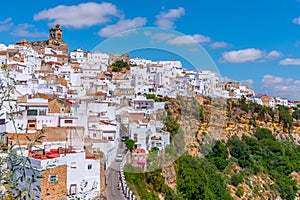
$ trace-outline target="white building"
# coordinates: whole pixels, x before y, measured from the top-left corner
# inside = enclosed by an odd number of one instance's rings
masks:
[[[41,190],[34,192],[34,190],[29,191],[31,195],[45,199],[50,199],[52,195],[61,198],[66,198],[68,194],[81,199],[90,199],[99,195],[100,193],[100,161],[90,156],[86,156],[85,152],[76,152],[65,148],[66,146],[61,145],[60,148],[53,149],[49,143],[42,149],[37,149],[30,152],[30,156],[29,158],[31,167],[26,167],[26,177],[23,177],[23,169],[22,164],[18,167],[14,178],[19,180],[20,187],[25,186],[27,179],[32,179],[33,176],[42,176],[42,178],[37,178],[36,182],[32,184],[32,189],[40,186]],[[56,188],[59,184],[59,191],[55,191],[54,188]],[[22,155],[28,155],[28,151]],[[46,182],[41,180],[46,179]],[[86,187],[82,187],[83,184]],[[52,146],[57,146],[56,144]]]
[[[165,146],[170,144],[170,133],[167,132],[162,130],[162,124],[157,121],[152,120],[147,123],[142,123],[144,122],[139,121],[139,123],[130,123],[129,126],[129,137],[135,141],[135,148],[139,149],[143,149],[147,151],[148,151],[153,147],[157,147],[161,150],[162,150],[166,147]]]
[[[86,61],[86,57],[84,57],[84,53],[82,49],[78,49],[73,51],[70,53],[71,62],[84,63]]]

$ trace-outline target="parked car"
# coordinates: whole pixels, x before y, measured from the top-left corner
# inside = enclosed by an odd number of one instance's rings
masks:
[[[121,138],[122,142],[124,142],[130,138],[127,136],[122,136],[122,140]]]
[[[118,162],[122,162],[123,158],[123,155],[121,154],[117,154],[116,161]]]

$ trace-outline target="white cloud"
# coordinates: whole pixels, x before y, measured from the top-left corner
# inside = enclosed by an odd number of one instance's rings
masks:
[[[258,49],[252,48],[248,48],[250,49],[246,49],[234,51],[224,52],[222,55],[223,58],[225,62],[240,63],[244,62],[255,61],[263,57],[264,52]]]
[[[233,82],[236,81],[231,78],[226,76],[222,76],[221,79],[222,82]]]
[[[51,21],[51,24],[55,24],[58,23],[64,26],[67,26],[77,28],[87,27],[95,25],[103,24],[107,22],[111,21],[111,17],[120,17],[120,12],[114,4],[110,3],[102,3],[88,2],[70,6],[60,5],[56,7],[44,10],[34,15],[34,20],[41,20],[45,19]]]
[[[195,34],[193,35],[189,35],[179,36],[172,39],[168,40],[168,43],[174,45],[191,45],[197,43],[206,43],[211,41],[210,37],[204,36],[199,34]]]
[[[292,18],[292,22],[295,24],[296,24],[300,25],[300,17],[298,17],[293,19]]]
[[[210,45],[210,47],[214,49],[221,48],[225,48],[229,46],[229,44],[225,42],[221,41],[222,42],[215,42]]]
[[[12,20],[11,18],[8,18],[2,21],[0,21],[0,32],[6,31],[10,30],[13,25]]]
[[[221,61],[226,62],[237,63],[250,62],[259,61],[261,62],[266,60],[267,59],[273,59],[277,58],[281,56],[281,53],[277,51],[273,50],[268,53],[262,50],[253,48],[247,48],[249,49],[244,49],[240,50],[225,52],[222,54],[222,58]]]
[[[264,75],[262,81],[262,87],[268,95],[273,96],[277,96],[284,97],[288,99],[295,100],[297,99],[298,101],[300,98],[300,80],[297,80],[290,78],[277,77],[272,75]]]
[[[44,37],[48,36],[48,33],[44,32],[41,32],[35,29],[34,30],[34,26],[30,24],[26,24],[20,24],[15,27],[11,33],[12,35],[20,37]]]
[[[276,59],[280,57],[281,57],[281,53],[275,50],[273,50],[267,54],[266,57],[268,59]]]
[[[255,81],[251,79],[248,79],[244,80],[238,81],[243,85],[253,86],[254,82]]]
[[[152,35],[152,37],[153,39],[161,41],[170,39],[174,37],[175,37],[175,35],[170,33],[159,33]]]
[[[300,58],[294,59],[296,58],[287,58],[285,59],[280,61],[280,65],[300,65]]]
[[[103,37],[108,37],[121,32],[136,28],[141,27],[145,25],[147,21],[146,18],[138,17],[131,20],[130,19],[126,20],[121,20],[117,22],[117,24],[107,26],[101,29],[98,34]]]
[[[174,26],[174,21],[179,18],[185,14],[185,9],[181,7],[180,7],[176,9],[169,9],[168,12],[162,12],[158,15],[156,15],[156,19],[157,19],[155,23],[158,26],[164,28],[176,28],[175,24]]]

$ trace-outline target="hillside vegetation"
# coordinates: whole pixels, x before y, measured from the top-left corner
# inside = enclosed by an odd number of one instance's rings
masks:
[[[177,134],[182,134],[186,143],[184,152],[176,161],[172,162],[168,168],[174,169],[176,174],[169,178],[165,167],[153,172],[136,174],[126,173],[126,179],[141,199],[274,199],[279,198],[291,200],[299,196],[300,170],[300,149],[297,138],[298,134],[298,121],[300,117],[300,107],[290,108],[279,106],[275,109],[249,102],[244,98],[237,100],[225,100],[206,98],[202,99],[196,98],[185,99],[180,97],[172,100],[166,100],[166,130],[170,131],[174,139]],[[178,145],[173,138],[173,144]],[[175,147],[169,147],[172,151]]]

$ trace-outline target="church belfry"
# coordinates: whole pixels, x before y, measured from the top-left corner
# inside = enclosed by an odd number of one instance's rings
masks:
[[[52,27],[49,31],[49,39],[51,40],[62,41],[62,30],[60,29],[60,25],[58,24],[54,27],[56,28]]]
[[[50,29],[49,30],[49,38],[46,40],[31,42],[27,42],[26,40],[22,40],[16,43],[17,45],[26,46],[31,46],[35,51],[40,52],[45,52],[45,48],[51,48],[56,51],[57,51],[57,54],[61,54],[61,55],[65,56],[65,57],[67,61],[68,53],[68,44],[63,41],[62,34],[61,26],[58,24]]]

